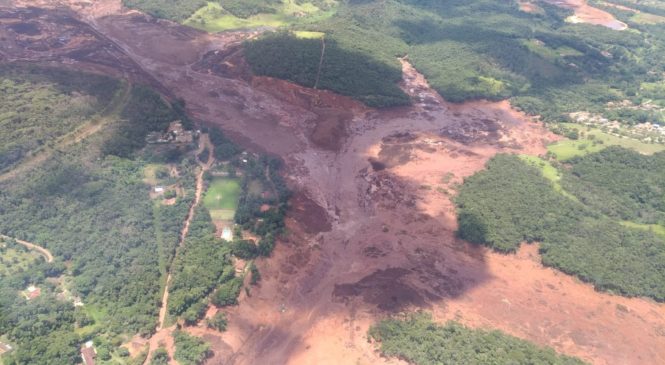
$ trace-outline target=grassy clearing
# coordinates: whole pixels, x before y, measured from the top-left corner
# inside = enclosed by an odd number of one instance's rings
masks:
[[[25,270],[32,264],[38,261],[41,256],[37,253],[33,251],[28,251],[21,248],[16,248],[4,247],[4,243],[0,240],[0,278],[20,271]]]
[[[145,176],[144,180],[146,184],[153,185],[153,186],[158,184],[157,173],[158,168],[159,169],[160,165],[156,164],[149,164],[145,166],[144,171],[144,176]]]
[[[324,38],[325,34],[324,32],[308,31],[293,31],[294,35],[298,38],[303,39],[319,39]]]
[[[195,12],[191,17],[184,21],[184,24],[192,27],[210,32],[216,32],[234,29],[247,29],[263,27],[271,27],[275,28],[285,26],[311,23],[323,20],[330,17],[335,14],[334,8],[330,10],[322,10],[309,2],[299,4],[294,0],[284,0],[282,3],[274,6],[275,13],[261,13],[244,18],[233,15],[222,7],[219,3],[213,2],[208,2],[208,4]]]
[[[643,13],[638,13],[634,15],[631,17],[631,21],[632,21],[639,24],[645,24],[649,25],[665,23],[665,17],[653,14],[647,13],[641,12]]]
[[[212,220],[217,221],[233,221],[234,216],[235,214],[235,210],[231,209],[217,209],[219,210],[214,210],[210,211],[210,213]]]
[[[203,199],[204,206],[211,211],[211,215],[216,214],[213,212],[220,210],[234,210],[237,208],[238,200],[241,190],[240,182],[236,179],[224,178],[220,178],[212,181]]]
[[[519,155],[520,159],[532,166],[539,168],[545,178],[552,182],[554,190],[571,199],[577,201],[577,198],[573,195],[564,190],[560,183],[562,177],[561,174],[551,163],[536,156],[526,155]]]
[[[646,231],[650,231],[654,233],[665,237],[665,226],[660,225],[656,224],[642,224],[629,221],[621,221],[623,222],[619,222],[624,226],[632,228],[641,229]]]
[[[584,126],[570,123],[563,123],[566,127],[576,129],[581,132],[585,131],[585,136],[577,140],[565,140],[554,143],[548,146],[548,151],[552,153],[560,161],[565,161],[578,156],[582,156],[591,153],[600,151],[609,146],[620,146],[626,148],[631,149],[643,154],[653,154],[661,151],[665,151],[665,145],[657,144],[650,144],[633,139],[620,137],[607,133],[595,128],[586,131]]]

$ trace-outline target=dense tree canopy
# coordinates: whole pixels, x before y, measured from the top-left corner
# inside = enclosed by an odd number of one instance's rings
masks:
[[[459,216],[459,233],[462,238],[506,252],[515,250],[523,242],[540,242],[543,263],[579,277],[600,289],[614,291],[626,295],[648,296],[660,301],[665,300],[665,285],[662,279],[665,275],[665,237],[644,229],[627,227],[611,217],[643,219],[661,215],[659,199],[651,200],[644,197],[662,196],[662,181],[657,178],[663,170],[654,168],[662,164],[662,156],[645,156],[618,148],[613,148],[572,161],[571,172],[566,173],[564,180],[566,189],[577,196],[577,201],[555,190],[551,182],[544,177],[539,169],[528,165],[514,155],[499,155],[489,162],[486,169],[467,179],[461,189],[457,200]],[[628,204],[629,214],[622,216],[617,204]]]
[[[563,365],[584,364],[581,360],[567,356],[557,355],[552,349],[539,347],[526,341],[504,334],[499,331],[491,331],[471,329],[455,322],[450,322],[445,325],[436,325],[427,314],[416,314],[404,319],[389,319],[381,321],[370,329],[369,337],[378,342],[383,355],[400,358],[417,365],[495,364],[500,365],[515,364],[536,364]]]

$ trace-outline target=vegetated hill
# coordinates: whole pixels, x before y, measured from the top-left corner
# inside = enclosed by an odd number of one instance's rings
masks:
[[[351,96],[375,106],[388,106],[403,103],[405,99],[395,91],[395,74],[400,68],[396,58],[406,56],[440,94],[450,101],[459,102],[478,98],[495,100],[509,98],[514,105],[547,121],[564,121],[569,119],[568,113],[583,110],[598,113],[630,123],[649,121],[664,122],[665,90],[660,77],[665,57],[665,31],[656,19],[663,11],[660,7],[643,4],[630,5],[642,11],[641,18],[633,19],[634,13],[608,7],[633,29],[618,31],[600,26],[567,23],[568,11],[541,1],[533,13],[522,11],[516,1],[467,0],[361,0],[335,1],[255,0],[249,1],[219,0],[203,3],[194,1],[182,7],[178,1],[154,0],[125,0],[126,5],[204,29],[220,29],[270,27],[288,27],[292,30],[323,32],[330,49],[323,61],[322,80],[318,86]],[[269,36],[260,42],[248,44],[250,63],[257,72],[313,86],[318,68],[317,43],[293,39],[288,42],[282,36]],[[300,51],[301,55],[282,52],[251,53],[260,50],[275,50],[288,44],[288,49]],[[607,109],[606,102],[628,100],[633,104]],[[649,100],[659,108],[643,107],[642,103]],[[326,12],[324,17],[313,14],[308,9]],[[193,15],[195,7],[202,9]]]
[[[401,319],[386,319],[373,326],[369,332],[369,337],[378,342],[381,353],[386,356],[397,357],[417,365],[497,364],[538,364],[563,365],[584,364],[584,362],[576,358],[556,354],[552,349],[539,347],[529,342],[504,334],[499,331],[490,331],[468,328],[456,322],[450,322],[445,325],[436,325],[428,314],[420,313]]]
[[[374,61],[367,66],[380,64],[393,69],[400,69],[395,57],[407,55],[416,68],[424,74],[432,86],[446,99],[459,102],[475,98],[494,99],[512,98],[513,104],[533,114],[541,115],[546,121],[566,120],[570,111],[588,110],[620,117],[624,122],[663,121],[662,112],[637,108],[606,110],[605,105],[608,101],[628,99],[638,106],[645,99],[656,99],[658,104],[665,105],[665,98],[657,92],[658,88],[643,87],[659,80],[659,73],[662,68],[665,33],[660,27],[636,25],[642,32],[612,30],[604,27],[563,22],[569,12],[539,2],[542,11],[534,14],[520,11],[516,2],[479,1],[388,0],[384,1],[350,1],[339,6],[335,15],[316,23],[295,27],[300,29],[324,32],[326,40],[345,51],[364,56]],[[312,59],[291,57],[279,77],[294,80],[304,70],[311,68]],[[283,54],[264,53],[261,62],[284,65]],[[351,68],[357,65],[338,63],[335,76],[362,72]],[[335,91],[350,95],[355,94],[344,87]],[[258,63],[257,58],[251,58],[250,63]],[[284,42],[276,37],[272,42]],[[376,83],[369,88],[381,87]]]
[[[316,87],[330,90],[353,97],[371,106],[381,107],[409,104],[408,96],[397,86],[402,76],[400,68],[378,62],[372,58],[356,51],[348,51],[339,46],[335,40],[303,39],[287,33],[270,34],[260,39],[248,42],[245,46],[245,55],[255,74],[264,75],[285,79],[309,87]]]
[[[545,178],[537,167],[530,166],[517,157],[510,155],[499,155],[489,162],[486,169],[467,179],[461,189],[457,198],[460,236],[468,241],[484,244],[503,252],[515,251],[521,242],[541,242],[542,262],[594,284],[598,289],[611,291],[630,296],[646,296],[665,302],[665,284],[662,279],[665,275],[665,238],[646,226],[622,224],[622,220],[631,220],[635,223],[663,223],[663,153],[646,156],[614,146],[601,152],[572,160],[570,172],[564,169],[561,183],[568,195],[572,194],[576,199],[556,191],[551,181]]]
[[[26,172],[0,182],[0,233],[41,244],[53,253],[55,261],[30,267],[0,280],[2,315],[0,319],[0,333],[6,334],[17,349],[2,360],[9,364],[77,363],[79,358],[79,334],[98,334],[100,357],[109,357],[110,339],[119,334],[149,333],[155,329],[163,272],[177,241],[192,196],[185,194],[172,205],[155,204],[148,196],[149,188],[143,181],[146,161],[135,152],[143,145],[147,131],[164,128],[169,122],[184,117],[148,88],[136,86],[120,106],[118,115],[110,116],[100,131],[83,141],[55,151]],[[69,111],[74,119],[101,112],[106,105],[78,91],[83,90],[101,100],[110,100],[120,82],[95,75],[38,67],[23,75],[11,68],[1,68],[3,79],[28,80],[3,90],[11,92],[11,98],[2,100],[1,108],[7,103],[27,105],[21,109],[14,125],[17,129],[51,119],[54,106],[30,105],[41,96],[53,97],[65,106],[76,105],[78,98],[90,99],[86,113],[79,115]],[[31,283],[41,288],[40,299],[27,302],[18,292]],[[186,192],[191,193],[189,164],[185,162],[178,168]],[[80,297],[85,305],[75,309],[72,304],[74,295]],[[131,124],[132,136],[124,135],[126,124]]]
[[[55,73],[52,69],[15,65],[0,65],[0,124],[0,172],[19,162],[28,154],[46,146],[52,146],[61,137],[73,131],[106,107],[120,87],[119,81],[107,77],[89,74],[83,75],[71,71],[63,70]]]
[[[21,174],[9,169],[0,180],[0,233],[43,246],[53,254],[55,262],[20,262],[0,275],[0,334],[14,345],[15,350],[3,356],[3,364],[70,364],[79,362],[81,342],[94,339],[99,361],[127,356],[120,344],[136,334],[149,335],[155,331],[166,275],[171,272],[169,320],[179,317],[191,324],[198,320],[210,299],[219,306],[235,304],[243,283],[236,275],[230,260],[231,254],[240,253],[247,259],[270,255],[276,238],[282,231],[289,192],[279,173],[279,161],[265,157],[247,156],[217,129],[208,133],[214,149],[194,157],[195,144],[146,143],[148,132],[164,132],[175,119],[186,127],[192,126],[180,102],[170,103],[152,89],[86,73],[73,73],[54,68],[31,68],[27,71],[0,66],[0,78],[5,79],[3,90],[9,97],[0,101],[0,109],[19,104],[18,116],[11,119],[13,128],[24,129],[49,119],[53,106],[32,103],[56,100],[66,106],[75,105],[80,97],[87,102],[84,116],[95,115],[94,131],[81,140],[49,147],[42,159],[18,164]],[[184,247],[176,249],[191,205],[195,199],[197,158],[207,161],[212,158],[227,161],[228,173],[243,170],[240,198],[235,221],[258,237],[259,243],[227,242],[215,238],[211,218],[205,208],[196,209]],[[39,288],[36,299],[23,292],[30,284]],[[267,189],[252,193],[248,187],[252,184]],[[154,188],[168,189],[161,197]],[[53,124],[52,133],[59,132],[60,125]],[[30,143],[28,136],[21,135],[21,142]],[[97,100],[112,100],[105,105]],[[255,268],[251,276],[259,277]]]
[[[140,10],[154,16],[185,23],[198,28],[216,31],[229,29],[262,26],[278,26],[294,24],[309,21],[311,17],[316,17],[335,8],[338,0],[123,0],[123,5]]]

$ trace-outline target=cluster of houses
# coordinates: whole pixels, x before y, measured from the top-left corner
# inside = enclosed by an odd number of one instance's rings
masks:
[[[184,128],[181,121],[173,121],[169,126],[165,132],[151,132],[146,137],[146,142],[150,144],[163,144],[167,143],[186,144],[193,143],[195,136],[199,134],[199,131],[191,131]]]
[[[665,126],[655,123],[651,123],[649,122],[637,124],[633,126],[628,126],[623,124],[618,121],[605,118],[598,114],[587,112],[576,112],[570,113],[570,117],[577,122],[586,125],[598,127],[612,134],[617,134],[617,131],[622,131],[621,135],[640,140],[644,142],[665,142]]]

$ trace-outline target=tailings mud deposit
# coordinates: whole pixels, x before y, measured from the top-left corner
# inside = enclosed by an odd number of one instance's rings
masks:
[[[288,230],[271,257],[257,263],[264,281],[240,296],[240,305],[229,310],[229,331],[213,337],[215,355],[208,364],[364,364],[401,363],[379,357],[365,335],[368,328],[376,320],[397,312],[421,308],[431,310],[439,320],[456,319],[473,327],[495,328],[598,364],[665,364],[665,306],[641,299],[628,299],[594,291],[590,286],[540,264],[536,246],[526,246],[516,255],[501,255],[456,239],[456,218],[452,198],[463,179],[482,169],[486,161],[498,153],[545,154],[545,144],[555,139],[544,127],[511,108],[508,102],[476,102],[457,105],[444,102],[405,59],[403,89],[415,100],[412,107],[378,111],[331,93],[307,89],[277,80],[250,77],[245,70],[238,45],[256,33],[232,32],[210,35],[120,9],[118,0],[72,5],[82,30],[90,28],[117,49],[139,72],[158,82],[165,90],[185,100],[191,114],[203,122],[222,127],[234,140],[247,148],[280,156],[287,164],[286,175],[296,195],[287,223]],[[44,56],[16,43],[25,58]],[[193,326],[189,331],[213,338],[205,329]],[[38,24],[42,35],[48,27],[44,22]],[[19,33],[14,37],[41,37]],[[53,10],[41,10],[48,14],[58,14]]]
[[[573,23],[585,23],[604,26],[614,30],[624,30],[628,28],[628,25],[618,20],[611,14],[607,12],[589,5],[586,0],[544,0],[544,1],[563,8],[572,10],[575,14],[567,19],[567,20]]]

